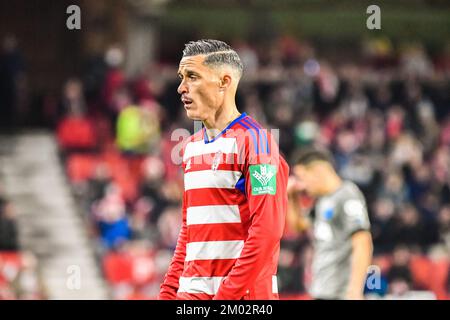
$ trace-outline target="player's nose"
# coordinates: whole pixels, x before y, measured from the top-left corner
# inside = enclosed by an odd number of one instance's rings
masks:
[[[186,86],[184,81],[182,81],[179,85],[177,89],[177,91],[180,95],[184,93],[187,93],[188,91],[187,86]]]

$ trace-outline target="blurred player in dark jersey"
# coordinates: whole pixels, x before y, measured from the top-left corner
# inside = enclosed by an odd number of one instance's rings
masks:
[[[312,283],[309,289],[311,297],[318,299],[363,299],[363,294],[367,271],[372,259],[372,240],[370,230],[370,225],[365,200],[360,190],[353,182],[342,180],[334,169],[331,156],[326,152],[311,148],[303,151],[297,155],[293,169],[293,175],[290,179],[288,185],[289,204],[288,209],[288,221],[291,227],[298,230],[306,230],[310,225],[313,229],[314,241],[314,256],[312,266]],[[303,192],[315,199],[313,210],[306,210],[301,206],[298,195]],[[314,217],[309,213],[314,210]]]

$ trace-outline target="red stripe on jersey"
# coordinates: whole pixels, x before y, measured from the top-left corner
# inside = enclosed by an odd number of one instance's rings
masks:
[[[186,262],[184,271],[182,277],[203,277],[222,276],[226,276],[230,271],[234,265],[237,259],[216,259],[214,260],[197,260]]]
[[[238,189],[205,188],[199,189],[193,189],[185,191],[186,195],[186,207],[198,206],[213,205],[233,205],[240,204],[245,202],[245,197]]]
[[[244,240],[246,237],[242,228],[242,223],[216,223],[212,224],[208,224],[188,225],[188,236],[189,242],[219,241]]]

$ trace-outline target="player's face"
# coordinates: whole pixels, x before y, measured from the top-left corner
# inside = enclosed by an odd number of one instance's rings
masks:
[[[205,57],[204,55],[199,55],[182,58],[179,65],[178,75],[181,81],[177,91],[181,96],[181,100],[189,118],[195,120],[199,120],[203,121],[213,116],[222,103],[219,89],[220,87],[220,78],[217,72],[213,69],[203,64]]]
[[[312,196],[321,196],[321,191],[323,184],[323,174],[320,167],[314,163],[313,163],[306,166],[302,165],[296,165],[293,169],[294,174],[301,182],[305,191]]]

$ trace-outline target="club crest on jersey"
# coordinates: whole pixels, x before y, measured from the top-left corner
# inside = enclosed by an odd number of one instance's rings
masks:
[[[221,161],[222,153],[223,152],[219,151],[215,154],[212,164],[211,169],[212,171],[216,171]]]
[[[254,195],[270,194],[272,195],[276,194],[276,168],[274,165],[264,164],[254,165],[250,166],[250,170],[252,193]]]

